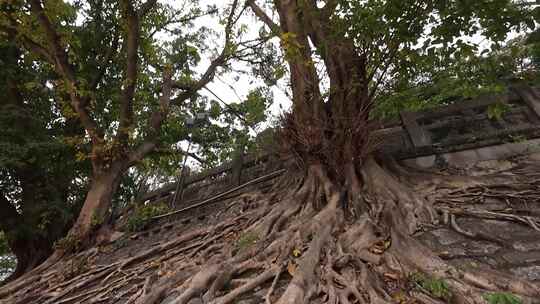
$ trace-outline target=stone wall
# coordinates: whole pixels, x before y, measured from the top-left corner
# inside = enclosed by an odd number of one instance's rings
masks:
[[[419,112],[402,112],[399,120],[382,123],[382,128],[371,133],[375,140],[380,143],[377,153],[390,154],[407,165],[425,168],[436,167],[442,168],[446,166],[465,167],[480,161],[501,159],[540,151],[540,89],[523,86],[511,88],[507,93],[498,95],[488,95],[442,107]],[[174,182],[142,196],[141,202],[151,203],[160,201],[175,202],[173,208],[182,209],[197,204],[256,178],[283,168],[283,164],[273,153],[258,155],[241,155],[234,160],[207,171],[185,177],[182,182]],[[238,195],[243,192],[255,189],[263,190],[271,186],[271,180],[257,185],[239,189],[230,195]],[[490,111],[495,107],[500,107],[499,116],[494,118]]]

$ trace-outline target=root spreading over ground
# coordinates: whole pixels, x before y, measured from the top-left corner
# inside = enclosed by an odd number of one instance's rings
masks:
[[[536,303],[540,297],[540,288],[538,284],[488,269],[457,269],[413,237],[415,233],[433,225],[448,225],[469,238],[495,238],[463,229],[454,221],[457,216],[469,216],[516,222],[529,226],[532,232],[539,229],[540,223],[537,217],[479,210],[468,204],[480,196],[478,191],[504,199],[530,199],[537,204],[540,193],[540,174],[537,166],[531,164],[507,173],[477,177],[436,176],[429,173],[412,173],[395,166],[383,168],[373,159],[368,159],[359,173],[353,168],[346,173],[346,182],[342,185],[333,184],[322,166],[312,165],[302,177],[289,175],[276,184],[270,194],[254,195],[238,214],[216,223],[182,232],[175,238],[155,245],[130,257],[107,263],[94,263],[98,249],[86,251],[35,271],[0,289],[0,303],[136,303],[140,304],[163,303],[183,304],[188,303],[250,303],[250,295],[257,294],[268,304],[327,303],[331,304],[374,303],[483,303],[490,292],[506,292],[520,298],[523,303]]]

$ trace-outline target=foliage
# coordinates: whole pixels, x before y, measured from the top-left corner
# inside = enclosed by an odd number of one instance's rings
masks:
[[[238,103],[225,103],[215,100],[206,100],[202,99],[200,107],[208,110],[210,117],[215,123],[202,126],[191,131],[191,140],[195,143],[199,144],[199,153],[205,156],[206,163],[202,167],[209,167],[214,166],[224,161],[232,159],[234,153],[239,151],[250,152],[254,150],[256,145],[255,136],[259,129],[268,119],[268,109],[272,102],[273,97],[271,91],[267,88],[261,86],[250,91],[247,95],[245,99]]]
[[[271,126],[258,133],[254,140],[254,144],[252,150],[251,148],[251,153],[262,153],[279,152],[277,144],[276,132],[276,128]]]
[[[173,173],[184,156],[180,144],[188,139],[194,142],[193,157],[206,164],[222,158],[220,147],[245,140],[245,133],[220,125],[219,119],[236,124],[240,118],[250,124],[258,123],[265,118],[259,115],[261,105],[254,94],[245,101],[246,110],[236,114],[234,119],[225,111],[218,111],[206,130],[199,131],[189,130],[184,123],[187,118],[199,112],[210,110],[210,100],[197,94],[216,75],[227,69],[226,63],[232,58],[236,49],[235,39],[240,39],[244,30],[235,28],[237,6],[226,5],[222,12],[215,6],[202,7],[198,1],[185,0],[181,3],[148,2],[148,8],[137,1],[108,2],[104,1],[10,1],[0,4],[0,42],[5,42],[17,52],[7,52],[11,66],[2,70],[3,76],[18,82],[17,87],[30,118],[49,115],[35,124],[36,135],[44,134],[37,141],[27,134],[8,134],[10,141],[0,159],[6,155],[10,163],[17,165],[23,162],[50,164],[46,169],[68,165],[45,176],[74,186],[68,191],[59,193],[54,200],[62,214],[30,208],[42,221],[40,227],[60,227],[62,235],[78,213],[86,186],[120,167],[120,186],[115,181],[111,188],[114,193],[112,203],[88,213],[94,226],[104,223],[111,211],[115,212],[134,199],[146,182],[162,172]],[[222,18],[227,38],[224,47],[215,42],[219,34],[203,26],[196,26],[194,21],[203,16]],[[16,207],[23,204],[12,197],[23,193],[14,173],[6,172],[6,180],[13,181],[5,191]],[[163,94],[169,72],[172,99],[165,104]],[[19,126],[5,129],[13,133],[29,129],[19,123],[33,120],[17,119]],[[196,72],[206,64],[205,56],[212,61],[205,73]],[[10,124],[16,116],[0,117],[0,123]],[[43,197],[51,202],[54,192],[43,191]],[[54,218],[64,218],[63,225],[54,225]],[[25,145],[14,145],[22,138]],[[31,213],[23,212],[24,219]],[[55,156],[62,152],[65,158]]]
[[[504,292],[493,292],[495,293],[490,293],[483,295],[484,299],[489,303],[487,304],[521,304],[522,302],[519,298],[514,295],[510,293]]]
[[[16,262],[16,258],[12,255],[3,255],[1,256],[0,257],[0,282],[8,277],[15,270],[17,261]]]
[[[527,141],[527,137],[524,135],[513,135],[511,134],[507,137],[509,137],[509,142],[514,143],[523,143]]]
[[[447,283],[442,279],[432,278],[425,275],[421,273],[413,273],[410,278],[421,290],[425,291],[434,297],[448,301],[450,301],[452,297],[452,294]]]
[[[492,104],[488,106],[487,111],[487,115],[489,119],[494,120],[501,120],[503,115],[509,111],[510,110],[510,106],[505,103],[499,102]]]
[[[16,266],[16,260],[10,251],[5,234],[0,230],[0,282],[13,272]]]
[[[438,67],[428,64],[423,70],[424,78],[416,81],[407,79],[396,80],[394,84],[382,88],[380,93],[377,97],[377,105],[374,114],[380,117],[392,117],[402,110],[410,110],[414,111],[437,106],[464,101],[482,94],[500,94],[505,92],[510,84],[520,81],[534,85],[539,83],[540,70],[535,62],[538,57],[538,47],[535,43],[531,43],[526,39],[527,35],[521,35],[501,45],[493,50],[485,49],[481,52],[476,52],[465,57],[449,58],[445,63]]]
[[[9,1],[0,3],[0,90],[6,93],[5,101],[0,102],[0,194],[25,224],[9,225],[5,218],[0,219],[0,228],[12,239],[38,236],[52,242],[63,236],[76,217],[95,173],[127,158],[130,151],[156,136],[156,147],[143,158],[129,165],[113,198],[112,210],[124,208],[151,182],[160,184],[175,176],[184,158],[186,142],[192,142],[192,157],[198,159],[201,167],[213,166],[241,152],[252,152],[272,141],[272,128],[260,132],[268,119],[268,110],[274,97],[268,87],[254,87],[243,100],[235,101],[203,96],[196,92],[204,87],[192,87],[205,75],[198,72],[208,61],[217,57],[221,49],[217,32],[194,22],[202,16],[211,16],[226,25],[230,5],[224,11],[213,6],[205,8],[197,1],[183,1],[177,7],[161,1],[140,19],[139,45],[136,49],[138,76],[135,80],[127,79],[128,48],[126,43],[130,28],[127,23],[125,7],[118,1],[56,1],[40,1],[67,57],[75,79],[69,80],[50,58],[51,41],[27,1]],[[355,48],[366,61],[369,87],[374,93],[376,107],[373,116],[390,118],[406,108],[415,110],[455,102],[487,92],[503,92],[514,79],[538,83],[540,60],[539,34],[521,35],[504,44],[509,31],[531,31],[538,20],[538,10],[532,11],[506,0],[456,1],[373,0],[361,1],[341,1],[328,23],[336,36],[348,37],[354,41]],[[303,48],[294,32],[279,33],[262,29],[252,42],[240,41],[246,31],[246,26],[236,26],[227,33],[232,40],[224,46],[220,68],[208,74],[212,76],[235,71],[228,61],[235,60],[249,62],[253,73],[270,86],[287,76],[285,60],[299,56]],[[159,133],[148,126],[162,106],[159,102],[165,70],[172,70],[174,97],[188,96],[180,102],[173,100]],[[83,108],[103,133],[100,140],[92,139],[89,132],[83,128],[81,114],[70,99],[74,94],[87,101]],[[139,212],[132,220],[130,230],[142,230],[150,216],[164,211],[150,208]],[[211,115],[207,124],[190,129],[184,121],[200,112],[207,112]],[[133,110],[126,120],[121,116],[125,88],[135,84],[133,97],[127,107]],[[319,63],[328,45],[317,44],[314,57],[303,64]],[[316,86],[326,90],[322,98],[329,99],[328,77],[321,67],[321,83]],[[505,110],[497,105],[487,110],[491,119],[499,119]],[[67,248],[77,248],[77,240],[64,239],[57,244]],[[280,39],[283,50],[281,56],[276,45],[268,42],[274,34]],[[470,37],[485,37],[488,45],[481,45]],[[100,224],[105,218],[95,217],[93,223]],[[140,9],[141,1],[133,1],[135,9]]]
[[[238,239],[235,246],[235,252],[238,252],[243,250],[247,248],[256,243],[259,239],[259,235],[255,232],[251,231],[248,231],[241,234]]]
[[[510,31],[523,33],[535,29],[535,21],[539,16],[530,7],[517,5],[512,1],[456,1],[370,0],[368,1],[343,1],[343,6],[332,20],[335,31],[353,37],[361,54],[367,58],[369,84],[376,100],[376,107],[373,114],[379,117],[395,116],[402,109],[414,110],[446,104],[475,96],[479,94],[500,92],[507,84],[509,79],[525,77],[531,69],[528,58],[534,57],[535,48],[525,41],[523,34],[505,44]]]
[[[150,222],[153,217],[159,215],[163,214],[169,211],[169,207],[164,203],[157,203],[155,204],[149,204],[137,206],[134,211],[129,217],[126,223],[126,229],[133,232],[140,231],[144,230]]]
[[[69,234],[64,237],[58,240],[54,243],[54,248],[62,251],[68,253],[78,252],[82,245],[82,243],[80,239],[76,236],[72,234]]]
[[[50,67],[35,61],[35,58],[15,44],[11,35],[7,37],[0,36],[0,90],[6,94],[0,105],[0,197],[3,213],[0,219],[0,229],[11,244],[26,244],[33,248],[32,243],[39,244],[38,249],[46,253],[50,251],[54,242],[63,236],[77,214],[85,194],[87,178],[90,167],[88,161],[79,161],[75,158],[79,148],[84,148],[84,142],[77,148],[70,143],[85,135],[75,119],[63,119],[60,113],[61,109],[57,102],[60,97],[49,90],[46,84],[47,79],[54,80],[50,75]],[[16,255],[26,249],[18,248],[10,250]]]

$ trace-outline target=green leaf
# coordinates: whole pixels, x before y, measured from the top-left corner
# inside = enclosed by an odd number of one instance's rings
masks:
[[[489,304],[522,304],[522,300],[510,293],[502,292],[496,292],[494,293],[490,293],[483,295],[483,297],[488,303]]]
[[[503,115],[509,111],[510,109],[509,105],[505,103],[499,102],[492,104],[488,106],[487,111],[487,115],[489,119],[494,120],[501,120]]]

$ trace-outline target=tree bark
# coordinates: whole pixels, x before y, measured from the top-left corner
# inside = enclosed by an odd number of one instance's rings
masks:
[[[365,57],[357,52],[354,41],[338,30],[332,28],[330,20],[332,7],[318,8],[315,1],[283,1],[275,0],[274,4],[280,18],[281,40],[284,53],[290,69],[293,95],[293,107],[291,113],[286,115],[281,134],[287,149],[298,155],[307,166],[318,162],[326,167],[331,178],[340,184],[354,184],[354,181],[348,181],[351,166],[359,169],[369,150],[369,137],[370,127],[369,114],[372,104],[368,88],[369,81],[367,73]],[[330,81],[330,90],[324,98],[320,91],[320,78],[314,63],[316,59],[312,50],[314,45],[326,68],[327,75]],[[275,27],[264,15],[253,1],[247,2],[257,15],[271,27]]]
[[[138,82],[141,27],[144,18],[158,3],[154,0],[149,0],[142,3],[127,0],[121,1],[119,7],[125,27],[124,40],[126,60],[119,108],[118,123],[114,139],[105,139],[105,129],[95,118],[90,107],[91,97],[80,93],[89,89],[84,83],[89,83],[91,88],[95,88],[103,76],[101,72],[90,80],[82,81],[82,75],[78,75],[78,62],[69,56],[61,33],[57,30],[55,20],[50,19],[47,13],[45,2],[37,0],[28,0],[27,3],[42,32],[45,46],[41,46],[21,33],[16,25],[8,28],[14,35],[22,37],[23,46],[29,51],[38,55],[50,63],[62,80],[61,91],[65,90],[69,97],[71,105],[86,133],[91,138],[92,150],[91,155],[93,172],[91,186],[77,220],[70,231],[70,236],[81,238],[83,242],[89,241],[94,228],[105,222],[113,196],[119,185],[121,177],[129,167],[140,161],[159,146],[159,134],[168,114],[173,89],[179,89],[174,86],[172,65],[164,66],[162,94],[159,100],[159,108],[151,114],[148,124],[148,132],[142,143],[134,147],[128,138],[135,125],[135,114],[133,105]],[[210,64],[199,80],[190,82],[189,87],[175,96],[174,102],[180,105],[195,94],[212,80],[218,68],[224,66],[232,56],[231,51],[234,39],[233,28],[238,19],[237,14],[238,0],[234,0],[225,27],[225,44],[221,52]],[[105,60],[100,70],[104,71],[108,63]],[[110,154],[114,155],[114,161],[109,158]],[[110,56],[105,54],[106,59]]]
[[[2,221],[0,221],[0,230],[4,231],[10,249],[17,260],[17,265],[15,271],[4,281],[8,282],[17,278],[41,264],[52,252],[54,237],[48,235],[44,236],[37,235],[33,223],[26,221],[27,218],[17,212],[16,208],[8,201],[4,195],[0,195],[0,214],[2,214]]]
[[[128,166],[122,161],[118,161],[111,165],[110,169],[102,171],[94,176],[84,202],[83,206],[75,223],[68,234],[75,237],[85,245],[89,244],[92,240],[92,233],[104,223],[106,223],[112,198],[120,184],[121,178]]]
[[[6,280],[6,282],[16,279],[38,266],[48,258],[53,251],[53,244],[48,240],[41,238],[20,238],[13,241],[8,241],[10,247],[17,260],[17,265],[14,271]]]

